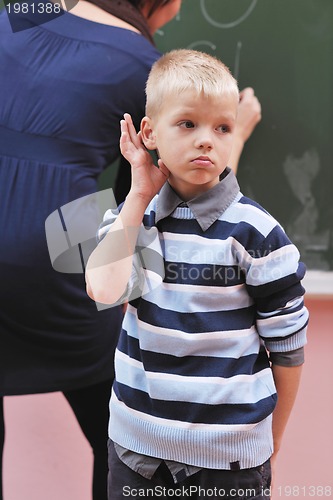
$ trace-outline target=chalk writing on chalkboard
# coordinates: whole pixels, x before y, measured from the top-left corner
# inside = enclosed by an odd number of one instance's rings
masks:
[[[244,21],[249,17],[251,13],[254,9],[257,3],[257,0],[251,0],[249,7],[246,8],[243,14],[231,21],[227,22],[223,22],[219,21],[208,12],[207,4],[207,0],[200,0],[200,5],[202,13],[206,21],[215,27],[224,29],[233,28]]]
[[[288,155],[283,164],[283,169],[284,173],[293,193],[300,203],[302,207],[297,215],[285,225],[288,233],[294,235],[293,240],[305,254],[313,254],[312,258],[328,251],[329,247],[330,233],[330,229],[318,230],[320,213],[317,204],[316,198],[313,192],[313,187],[314,183],[318,177],[321,168],[319,155],[317,149],[306,150],[301,157],[294,157],[294,155]]]
[[[203,50],[205,46],[209,48],[213,51],[215,51],[217,47],[216,46],[214,43],[208,40],[198,40],[188,45],[188,49],[200,50],[200,48]]]

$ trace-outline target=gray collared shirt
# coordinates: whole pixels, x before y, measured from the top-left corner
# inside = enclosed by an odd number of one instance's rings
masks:
[[[195,217],[202,230],[205,231],[220,217],[236,198],[240,191],[238,183],[235,176],[228,166],[220,177],[220,182],[216,185],[207,191],[186,202],[185,206],[189,208]],[[156,223],[172,214],[178,206],[184,206],[184,202],[167,182],[162,188],[157,199],[156,214]]]
[[[151,479],[160,465],[164,461],[161,459],[144,455],[128,450],[116,443],[113,443],[117,454],[120,460],[131,469],[147,479]],[[186,478],[201,470],[201,467],[194,466],[166,460],[164,462],[168,468],[172,476],[175,484],[181,482]]]

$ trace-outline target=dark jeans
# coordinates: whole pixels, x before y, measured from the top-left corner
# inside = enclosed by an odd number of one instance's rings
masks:
[[[250,500],[270,500],[271,469],[269,460],[258,467],[236,471],[224,470],[203,469],[192,476],[177,484],[174,483],[172,476],[164,462],[161,464],[151,480],[146,479],[126,466],[118,457],[114,449],[113,443],[109,440],[109,469],[108,496],[109,500],[122,500],[126,498],[132,499],[136,498],[163,499],[175,498],[200,500],[204,498],[217,499]]]
[[[70,391],[65,391],[64,394],[69,403],[86,438],[91,446],[94,455],[93,484],[93,500],[107,500],[107,477],[108,471],[107,442],[108,436],[109,402],[112,380],[107,380],[95,385]],[[2,500],[2,492],[1,483],[2,475],[1,458],[5,434],[5,428],[3,418],[3,398],[0,397],[0,500]]]

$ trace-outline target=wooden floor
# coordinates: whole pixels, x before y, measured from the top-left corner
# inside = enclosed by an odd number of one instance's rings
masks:
[[[5,398],[5,412],[7,424],[4,464],[4,500],[91,500],[91,480],[92,454],[84,438],[66,401],[60,393],[55,394],[14,397]],[[273,500],[292,498],[322,498],[333,497],[333,362],[333,300],[308,299],[307,304],[310,310],[311,317],[302,383],[298,398],[284,438],[283,448],[280,453],[275,481]]]

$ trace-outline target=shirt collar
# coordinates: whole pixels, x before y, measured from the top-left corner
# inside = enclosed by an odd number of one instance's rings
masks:
[[[216,185],[207,191],[186,202],[186,205],[189,207],[203,231],[207,230],[222,214],[230,205],[234,200],[239,192],[239,186],[235,176],[228,166],[220,177],[220,182]],[[157,199],[156,214],[156,223],[170,215],[178,206],[184,202],[173,189],[167,181],[162,188]]]

